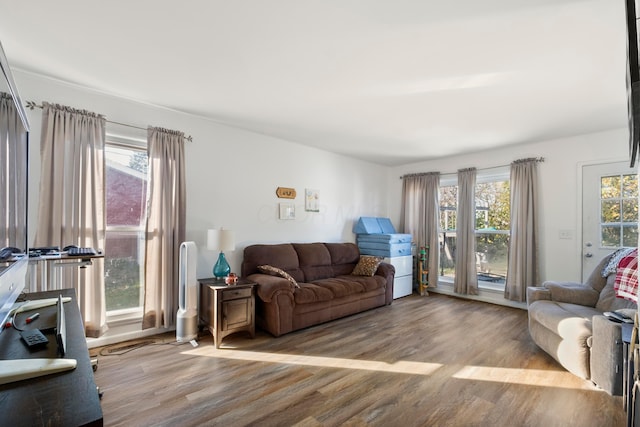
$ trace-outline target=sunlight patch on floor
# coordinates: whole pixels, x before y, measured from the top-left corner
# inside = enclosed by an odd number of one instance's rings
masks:
[[[528,385],[543,387],[550,387],[572,389],[592,389],[586,381],[580,379],[565,371],[541,370],[536,369],[514,368],[489,367],[479,366],[465,366],[451,377],[458,379],[481,381],[486,381],[500,383]]]
[[[183,354],[228,359],[296,365],[324,367],[400,373],[418,375],[430,375],[443,366],[442,364],[407,361],[400,361],[393,363],[389,363],[377,361],[301,355],[233,350],[217,350],[210,347],[202,347],[187,351],[181,353]]]

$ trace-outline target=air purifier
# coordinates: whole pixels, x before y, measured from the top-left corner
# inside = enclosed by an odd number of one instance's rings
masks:
[[[179,308],[177,313],[176,334],[176,340],[179,342],[188,342],[197,338],[198,328],[197,322],[198,312],[198,283],[196,278],[197,248],[194,242],[183,242],[180,247],[179,290]]]

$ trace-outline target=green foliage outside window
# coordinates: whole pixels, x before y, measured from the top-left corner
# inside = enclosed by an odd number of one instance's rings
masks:
[[[140,292],[140,266],[137,260],[130,258],[105,258],[105,285],[106,307],[106,311],[125,309],[139,306]]]

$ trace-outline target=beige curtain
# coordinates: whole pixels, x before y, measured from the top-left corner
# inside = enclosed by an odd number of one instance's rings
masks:
[[[35,247],[72,245],[104,249],[105,237],[105,183],[104,164],[105,118],[98,114],[44,102],[43,106],[41,138],[41,173],[37,231],[35,238]],[[75,287],[87,337],[97,337],[107,330],[106,319],[104,279],[104,264],[102,259],[95,259],[88,268],[61,268],[62,284]]]
[[[505,299],[522,302],[526,302],[526,287],[539,283],[538,268],[538,229],[537,206],[538,202],[537,175],[537,163],[543,159],[522,159],[512,163],[510,176],[511,196],[511,230],[510,234],[508,268],[505,290]]]
[[[437,287],[438,276],[439,256],[438,233],[439,211],[439,194],[440,172],[408,175],[403,177],[402,198],[400,228],[404,233],[411,234],[417,247],[429,246],[428,273],[428,287]]]
[[[18,246],[20,250],[25,250],[26,236],[26,198],[23,193],[27,187],[27,135],[19,115],[17,113],[13,99],[9,94],[0,91],[0,212],[3,216],[0,220],[0,247]]]
[[[148,205],[146,229],[145,294],[143,329],[155,327],[169,327],[174,326],[178,303],[179,248],[185,237],[186,195],[184,156],[184,134],[181,132],[149,127],[148,133],[149,180],[148,189]]]
[[[458,203],[457,210],[456,243],[455,269],[454,292],[461,294],[478,295],[478,289],[476,263],[475,238],[475,192],[476,172],[475,168],[462,169],[458,171]]]

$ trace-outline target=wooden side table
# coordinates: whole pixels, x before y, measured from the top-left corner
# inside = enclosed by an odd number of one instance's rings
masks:
[[[254,291],[255,283],[241,279],[234,285],[227,285],[213,277],[199,280],[200,286],[200,305],[199,312],[200,322],[206,326],[212,334],[216,348],[219,348],[223,338],[233,333],[247,331],[253,339],[255,335],[255,298]]]

